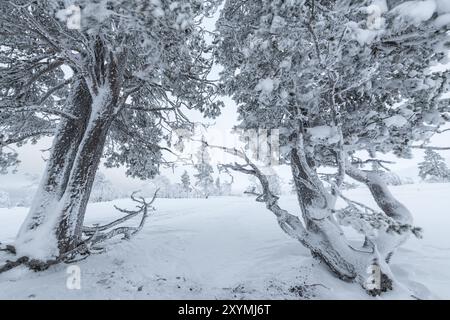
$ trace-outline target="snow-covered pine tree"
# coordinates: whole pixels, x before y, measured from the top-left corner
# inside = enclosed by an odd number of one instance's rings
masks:
[[[184,172],[181,177],[181,184],[183,192],[187,198],[189,197],[191,190],[192,190],[191,185],[190,177],[187,171],[184,171]]]
[[[202,142],[198,151],[196,155],[197,159],[197,163],[193,167],[198,171],[194,176],[196,180],[195,186],[199,188],[202,196],[208,198],[211,193],[214,186],[214,181],[212,175],[214,171],[210,163],[210,157],[208,151],[207,145],[205,141],[204,137],[202,137]]]
[[[392,283],[391,272],[387,263],[394,250],[405,241],[411,231],[416,232],[410,212],[392,196],[385,184],[376,173],[361,169],[364,162],[357,161],[353,156],[356,151],[367,150],[373,158],[378,153],[394,152],[397,156],[409,157],[412,142],[427,139],[449,120],[449,104],[439,98],[448,90],[448,81],[445,73],[428,72],[433,63],[443,62],[447,55],[450,7],[443,1],[397,1],[303,0],[247,1],[227,0],[217,25],[219,31],[217,61],[225,67],[222,73],[226,93],[232,96],[238,105],[241,130],[280,129],[281,158],[291,166],[302,215],[301,219],[278,206],[277,197],[271,193],[268,179],[246,155],[236,150],[229,151],[245,159],[245,164],[234,164],[227,167],[259,177],[265,195],[259,197],[276,216],[283,230],[311,250],[312,254],[323,262],[341,279],[361,283],[372,295],[390,289]],[[380,209],[372,209],[343,196],[340,190],[346,174],[368,186]],[[338,222],[350,224],[365,235],[366,240],[358,248],[349,244]],[[316,170],[321,166],[331,166],[337,169],[332,190],[327,192]],[[382,273],[381,287],[374,287],[367,283],[367,268],[372,265],[380,266]],[[347,201],[347,207],[341,211],[334,208],[337,196]]]
[[[190,126],[182,112],[183,107],[200,110],[204,115],[214,117],[219,113],[220,103],[211,103],[216,86],[206,78],[212,65],[210,57],[211,46],[206,43],[200,19],[216,7],[216,1],[185,0],[181,2],[136,0],[132,1],[118,0],[102,1],[80,0],[76,1],[81,14],[81,24],[77,26],[66,22],[67,14],[66,1],[54,0],[31,1],[25,0],[0,1],[0,163],[3,167],[17,164],[17,156],[8,147],[35,141],[44,136],[54,137],[46,170],[28,216],[19,233],[16,244],[18,254],[41,260],[54,259],[74,250],[80,244],[86,207],[100,160],[104,156],[109,167],[125,165],[130,176],[142,178],[152,178],[163,160],[160,139],[169,136],[171,130]]]
[[[445,162],[445,160],[440,154],[435,151],[431,149],[426,149],[425,154],[424,161],[418,164],[419,170],[419,175],[422,180],[428,180],[434,182],[444,182],[450,181],[450,171]]]

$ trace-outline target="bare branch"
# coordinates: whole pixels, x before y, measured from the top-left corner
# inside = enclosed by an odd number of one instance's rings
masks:
[[[147,202],[143,197],[137,198],[135,196],[138,192],[132,192],[131,199],[140,204],[136,207],[139,209],[134,211],[118,208],[117,206],[113,206],[119,211],[126,214],[125,216],[112,222],[102,226],[83,227],[83,233],[93,238],[92,242],[97,243],[106,240],[119,234],[124,234],[128,239],[130,235],[133,235],[142,229],[143,226],[148,215],[148,211],[151,206],[155,200],[159,189],[157,189],[154,194],[150,202]],[[105,234],[99,234],[99,232],[104,231],[123,223],[133,218],[142,213],[142,218],[140,223],[138,227],[120,227],[109,232]]]
[[[421,145],[419,146],[412,146],[410,147],[416,149],[435,150],[450,150],[450,147],[443,147],[429,146]]]
[[[34,105],[36,106],[22,106],[17,107],[13,106],[3,106],[3,108],[7,109],[11,109],[11,112],[39,112],[51,114],[64,117],[69,119],[72,120],[78,120],[79,118],[74,115],[64,111],[45,107],[42,107],[38,105]]]

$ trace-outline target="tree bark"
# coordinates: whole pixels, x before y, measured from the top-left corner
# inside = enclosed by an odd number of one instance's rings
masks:
[[[86,210],[97,170],[99,166],[103,151],[107,135],[113,119],[112,115],[112,111],[114,104],[108,102],[102,108],[104,109],[90,125],[86,131],[79,147],[72,169],[62,201],[62,208],[61,217],[56,231],[58,242],[58,246],[60,254],[70,251],[77,247],[81,240],[82,228]]]
[[[17,237],[16,246],[20,254],[44,261],[64,254],[74,249],[80,244],[82,233],[82,226],[88,202],[97,170],[102,156],[107,135],[114,117],[114,112],[117,102],[117,94],[112,94],[107,84],[102,92],[97,96],[92,97],[86,85],[80,84],[75,92],[72,109],[79,118],[77,122],[62,121],[57,135],[54,140],[51,156],[47,164],[47,169],[30,212]]]
[[[51,149],[51,153],[47,162],[45,171],[27,217],[22,225],[17,237],[16,244],[17,247],[24,247],[45,235],[40,232],[40,229],[48,217],[49,212],[61,199],[65,191],[78,148],[86,128],[90,112],[92,101],[85,82],[79,81],[75,83],[73,94],[69,99],[70,112],[79,118],[76,121],[62,118]]]

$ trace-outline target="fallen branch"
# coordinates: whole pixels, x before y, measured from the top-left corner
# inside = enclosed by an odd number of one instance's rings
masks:
[[[147,202],[144,197],[135,198],[136,191],[131,195],[131,199],[140,204],[137,206],[138,210],[131,211],[114,206],[118,211],[126,214],[125,216],[105,225],[89,227],[83,227],[83,233],[90,238],[85,242],[91,246],[107,240],[118,235],[123,235],[126,240],[140,231],[143,227],[148,216],[149,209],[153,211],[156,210],[151,206],[155,200],[159,189],[157,189],[154,194],[150,202]],[[141,221],[137,227],[118,227],[107,232],[103,232],[123,223],[133,218],[141,213],[142,215]]]

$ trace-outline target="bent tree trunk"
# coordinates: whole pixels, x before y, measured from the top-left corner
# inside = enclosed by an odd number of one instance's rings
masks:
[[[20,230],[15,243],[18,255],[25,256],[42,261],[50,260],[63,255],[76,247],[80,243],[82,225],[87,205],[95,176],[102,154],[107,134],[112,121],[113,110],[115,106],[115,100],[111,98],[111,91],[106,89],[99,92],[98,96],[92,96],[85,82],[80,81],[74,89],[74,93],[70,100],[72,113],[78,117],[77,121],[62,120],[54,140],[50,157],[47,163],[47,167],[28,215]]]
[[[331,194],[325,190],[315,171],[309,164],[305,156],[294,149],[291,156],[291,164],[298,197],[309,239],[305,240],[314,255],[326,264],[339,279],[358,281],[370,294],[377,294],[392,288],[393,276],[387,263],[394,250],[406,241],[409,236],[409,232],[403,232],[397,233],[382,229],[378,230],[377,235],[366,239],[365,245],[355,246],[348,241],[333,215],[335,200]],[[412,215],[405,206],[395,199],[377,173],[362,171],[347,163],[345,173],[359,181],[366,184],[379,207],[385,216],[392,219],[395,224],[401,226],[412,226]],[[378,270],[377,286],[373,287],[372,276],[368,272],[372,272],[375,266]]]
[[[383,225],[379,228],[375,234],[367,237],[365,243],[353,244],[348,241],[342,229],[334,216],[335,211],[336,196],[340,195],[338,190],[332,193],[326,191],[312,164],[307,160],[300,141],[300,149],[292,148],[291,153],[291,167],[303,220],[281,208],[278,203],[278,197],[271,192],[269,183],[267,178],[255,164],[242,152],[237,149],[220,148],[243,159],[247,162],[243,165],[237,163],[224,165],[224,167],[257,177],[261,184],[264,193],[258,196],[257,201],[265,202],[267,208],[275,215],[282,230],[310,250],[313,256],[321,261],[341,280],[357,282],[371,295],[378,295],[385,291],[392,289],[392,285],[395,280],[386,261],[387,255],[402,243],[407,238],[412,218],[408,210],[392,197],[382,180],[378,179],[376,174],[368,174],[348,165],[341,169],[342,174],[356,175],[369,186],[382,211],[374,219],[387,220],[399,230],[404,232],[391,232]],[[401,229],[406,226],[406,231]]]
[[[299,153],[297,149],[293,149],[291,155],[291,168],[304,223],[308,234],[307,246],[311,251],[314,257],[318,258],[326,264],[338,278],[345,281],[355,279],[358,273],[353,264],[346,256],[353,255],[348,244],[344,242],[343,234],[339,227],[335,222],[332,216],[332,209],[329,204],[330,200],[326,196],[321,183],[309,165],[306,158]]]
[[[335,275],[344,280],[351,280],[359,283],[371,294],[375,295],[391,289],[394,278],[387,263],[395,249],[405,242],[410,232],[393,232],[381,227],[374,236],[366,236],[365,244],[355,245],[348,241],[333,215],[335,201],[334,196],[325,190],[315,171],[309,164],[305,156],[294,149],[291,155],[291,165],[299,201],[308,235],[304,241],[315,257],[317,257],[327,265]],[[411,227],[412,221],[412,215],[406,207],[394,198],[383,181],[377,173],[361,171],[347,162],[345,166],[345,173],[357,180],[367,185],[381,211],[379,219],[391,219],[396,226]],[[376,273],[378,279],[374,279],[372,272]]]

